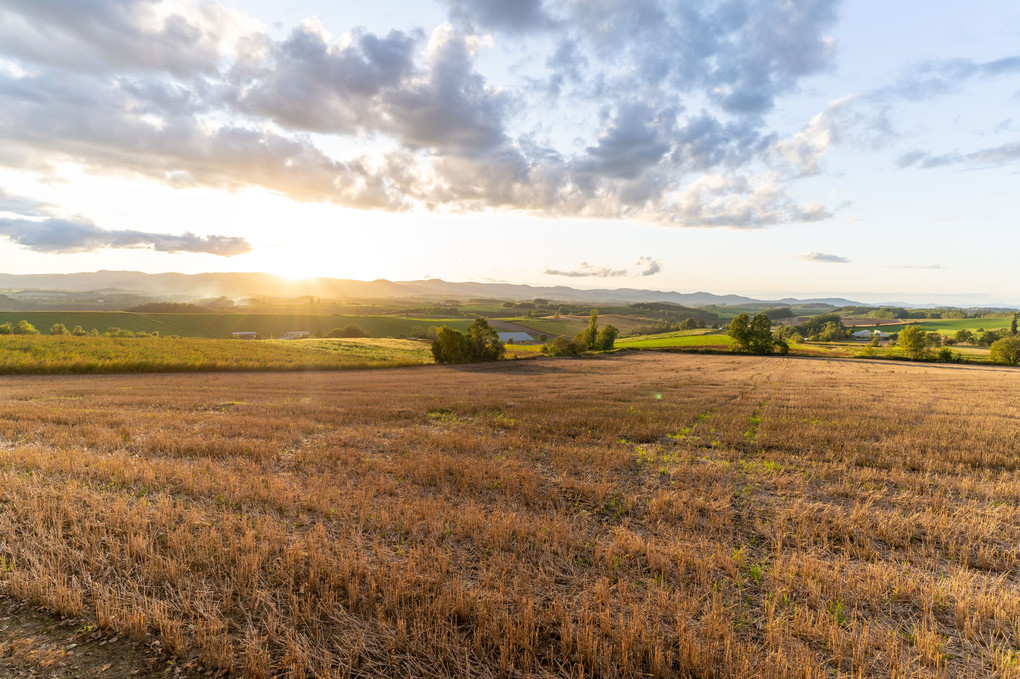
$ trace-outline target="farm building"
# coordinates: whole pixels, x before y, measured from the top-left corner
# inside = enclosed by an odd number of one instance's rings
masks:
[[[281,339],[293,340],[307,338],[311,337],[310,332],[306,331],[288,331]]]
[[[257,333],[253,331],[240,331],[238,332],[232,332],[230,336],[234,339],[238,339],[253,340],[257,339]]]
[[[535,340],[530,335],[524,332],[500,332],[498,335],[500,341],[504,343],[519,344],[532,344]]]
[[[891,334],[876,330],[861,330],[855,332],[851,335],[854,340],[870,341],[871,339],[876,338],[880,340],[886,340],[891,338]]]

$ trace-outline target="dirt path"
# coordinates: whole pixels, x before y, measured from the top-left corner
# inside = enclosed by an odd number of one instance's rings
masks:
[[[47,611],[6,598],[0,598],[0,675],[6,679],[118,679],[122,677],[136,677],[143,679],[162,677],[185,678],[203,676],[226,676],[202,673],[202,669],[196,662],[176,661],[162,651],[157,642],[141,643],[98,630],[82,621],[60,617]]]

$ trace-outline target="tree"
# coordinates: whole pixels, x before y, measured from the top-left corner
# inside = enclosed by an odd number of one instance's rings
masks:
[[[452,364],[469,362],[469,350],[467,344],[467,339],[464,334],[443,325],[437,332],[436,336],[431,345],[431,351],[437,363],[443,363]]]
[[[750,320],[746,313],[742,313],[731,320],[728,335],[735,340],[736,350],[757,354],[770,354],[777,345],[771,331],[771,322],[766,314],[760,313]]]
[[[82,327],[81,325],[76,325],[71,329],[71,334],[75,336],[84,336],[88,334]]]
[[[751,320],[750,327],[750,349],[752,353],[759,354],[766,354],[771,353],[775,345],[771,330],[771,321],[767,315],[763,313],[759,313]]]
[[[1002,363],[1010,365],[1020,365],[1020,335],[1010,335],[994,342],[990,347],[989,356],[990,360],[997,363]]]
[[[954,334],[954,338],[957,343],[964,344],[964,343],[969,344],[974,343],[975,339],[974,333],[970,330],[965,328],[959,330]]]
[[[1014,313],[1011,321],[1010,328],[1010,335],[1016,336],[1018,333],[1018,314]]]
[[[904,350],[908,357],[915,360],[924,357],[929,346],[929,339],[928,334],[919,325],[907,325],[899,334],[898,343]]]
[[[619,335],[619,330],[610,324],[601,330],[598,334],[596,342],[597,348],[600,350],[609,350],[614,349],[615,341]]]
[[[497,331],[489,326],[485,318],[477,318],[468,329],[467,336],[469,342],[472,361],[478,362],[499,360],[505,354],[505,346],[499,339]]]
[[[50,331],[50,335],[67,335],[71,334],[64,324],[60,323],[56,323],[51,326]]]
[[[734,340],[737,350],[744,351],[750,351],[750,328],[749,317],[746,313],[742,313],[731,319],[729,326],[728,336]]]
[[[576,336],[575,338],[584,344],[587,350],[591,350],[595,349],[597,344],[599,331],[598,326],[598,309],[592,309],[589,318],[589,323],[587,328]]]
[[[1004,329],[1000,331],[994,330],[986,330],[980,333],[980,334],[977,338],[977,344],[980,346],[984,346],[988,347],[999,339],[1005,336],[1005,331]]]

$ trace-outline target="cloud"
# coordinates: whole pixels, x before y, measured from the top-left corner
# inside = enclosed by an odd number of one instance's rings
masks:
[[[147,248],[158,251],[171,253],[192,252],[228,257],[249,252],[252,248],[243,238],[214,235],[203,237],[187,232],[181,235],[152,233],[130,230],[104,230],[87,219],[79,217],[70,219],[50,218],[38,221],[0,217],[0,236],[30,250],[47,253],[69,253],[92,252],[103,249]]]
[[[832,216],[821,203],[798,204],[774,179],[764,179],[756,183],[742,177],[734,177],[716,174],[702,176],[683,192],[678,193],[670,205],[671,213],[668,223],[678,226],[746,228],[757,228],[780,223],[818,221]]]
[[[975,167],[986,167],[999,165],[1020,159],[1020,142],[1014,142],[1002,145],[983,149],[964,154],[956,152],[939,155],[916,149],[901,155],[897,163],[899,168],[915,167],[926,169],[956,165],[969,165]]]
[[[0,44],[3,52],[31,61],[57,66],[79,72],[94,72],[100,70],[165,71],[177,76],[215,73],[222,52],[231,44],[231,30],[254,26],[243,13],[215,3],[162,2],[158,0],[49,0],[42,2],[19,0],[0,9]]]
[[[812,252],[799,255],[796,258],[804,261],[826,263],[850,263],[849,259],[845,257],[821,252]]]
[[[810,176],[819,174],[821,160],[838,141],[849,124],[849,112],[856,97],[851,96],[840,99],[829,104],[826,109],[817,115],[792,138],[777,142],[772,149],[775,156],[788,167],[788,172],[796,176]]]
[[[927,265],[899,265],[890,267],[888,268],[903,269],[910,269],[933,270],[942,270],[946,267],[940,264],[931,264]]]
[[[893,99],[904,99],[914,101],[923,101],[959,91],[960,87],[965,83],[972,80],[1011,74],[1020,73],[1020,56],[1010,56],[983,62],[963,58],[931,60],[914,65],[900,75],[895,83],[875,90],[868,95],[871,99],[883,101]]]
[[[643,276],[647,276],[654,275],[661,272],[661,260],[656,260],[650,257],[640,257],[636,263],[638,266],[642,267],[641,274]]]
[[[513,33],[552,28],[556,22],[546,11],[543,5],[543,0],[514,0],[510,2],[503,0],[447,0],[452,18],[461,21],[474,22],[485,28],[502,30]]]
[[[0,186],[0,212],[5,212],[30,217],[39,217],[47,215],[47,209],[53,207],[46,203],[27,198],[16,196],[9,193]]]
[[[826,0],[767,0],[749,5],[701,0],[680,5],[659,0],[521,0],[447,0],[450,21],[428,31],[416,29],[378,34],[360,28],[334,37],[317,20],[306,20],[277,40],[241,12],[212,2],[133,0],[27,2],[22,0],[0,8],[0,54],[18,67],[0,70],[0,165],[41,170],[71,162],[96,172],[142,176],[180,188],[261,188],[302,201],[327,201],[359,209],[460,211],[503,209],[557,216],[640,219],[676,226],[754,228],[795,221],[815,221],[830,216],[822,203],[794,201],[784,183],[820,171],[820,159],[848,125],[840,111],[828,109],[785,144],[765,128],[764,115],[803,78],[829,68],[835,44],[825,33],[835,23],[837,2]],[[487,79],[480,54],[499,40],[531,47],[550,76],[533,92],[534,77]],[[685,109],[687,98],[700,102],[698,111]],[[578,111],[578,123],[563,114]],[[581,142],[565,143],[566,132]]]
[[[628,275],[627,271],[623,269],[613,269],[607,266],[595,266],[583,261],[578,268],[574,270],[566,271],[551,269],[543,270],[543,274],[570,277],[593,277],[602,278],[619,277]]]
[[[0,189],[0,236],[29,250],[46,253],[69,253],[92,252],[102,249],[146,248],[167,253],[193,252],[229,257],[253,250],[244,238],[219,235],[200,236],[187,232],[179,235],[128,230],[108,230],[101,228],[87,218],[80,216],[65,218],[50,215],[53,206],[27,199],[13,196]],[[4,217],[3,213],[17,215],[13,217]]]

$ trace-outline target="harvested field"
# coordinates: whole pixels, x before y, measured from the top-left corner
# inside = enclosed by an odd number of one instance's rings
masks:
[[[485,365],[323,373],[7,377],[0,384],[0,593],[178,656],[177,661],[242,676],[553,677],[1019,677],[1020,661],[1020,371],[1003,368],[642,352],[578,360],[546,359]],[[32,653],[2,659],[31,669]]]

